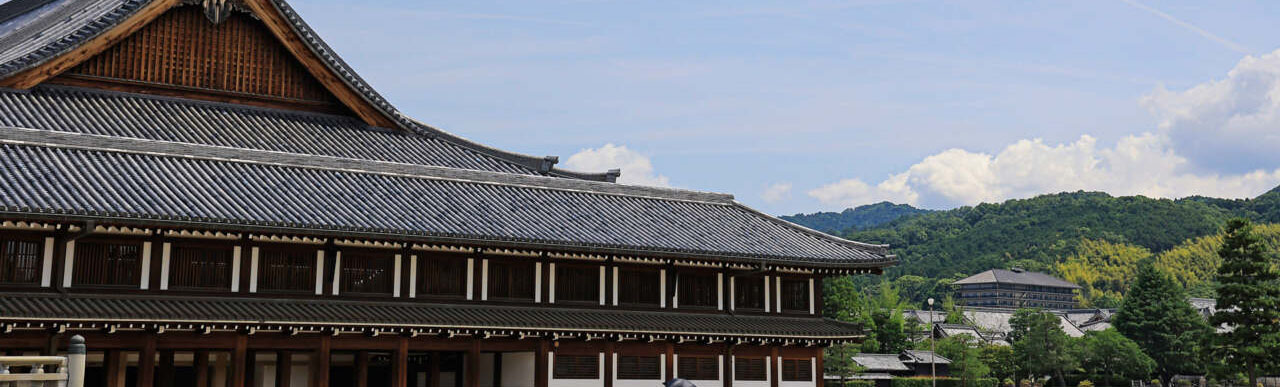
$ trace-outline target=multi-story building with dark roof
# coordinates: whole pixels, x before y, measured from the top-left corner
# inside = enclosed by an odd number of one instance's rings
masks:
[[[650,386],[677,376],[703,385],[800,386],[822,384],[822,346],[861,339],[859,327],[823,318],[821,289],[824,276],[879,272],[895,262],[884,246],[848,241],[790,224],[742,205],[726,194],[615,184],[619,172],[587,173],[557,169],[555,157],[533,157],[486,147],[413,120],[390,104],[339,58],[283,0],[13,0],[0,5],[0,352],[57,354],[72,335],[83,335],[90,349],[89,382],[117,386]]]
[[[1046,274],[1014,268],[1010,270],[996,269],[986,271],[957,281],[953,283],[957,293],[957,300],[961,305],[1000,308],[1015,308],[1076,309],[1079,305],[1075,295],[1080,286]]]

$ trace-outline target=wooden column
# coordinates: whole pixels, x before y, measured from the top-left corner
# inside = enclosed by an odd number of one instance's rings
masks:
[[[369,353],[366,351],[358,351],[355,360],[355,369],[356,367],[355,379],[356,387],[368,387],[368,379]]]
[[[159,367],[156,374],[156,386],[161,387],[174,387],[175,369],[175,352],[167,349],[160,351],[160,358]]]
[[[398,339],[396,352],[393,359],[394,363],[393,367],[394,377],[393,387],[408,387],[408,376],[409,372],[408,361],[409,356],[408,347],[408,337],[401,336]]]
[[[502,386],[502,353],[497,351],[494,355],[492,382],[494,386]]]
[[[277,351],[276,355],[277,359],[276,366],[276,387],[287,387],[291,386],[292,364],[292,358],[291,353],[284,351]]]
[[[196,351],[195,354],[194,365],[195,371],[196,387],[208,387],[209,355],[208,351]]]
[[[724,387],[733,387],[734,375],[733,346],[732,344],[726,343],[724,349],[722,362],[723,382]]]
[[[443,354],[440,352],[431,352],[428,359],[429,364],[428,365],[429,387],[441,387],[440,376],[440,358]],[[546,387],[545,385],[539,387]]]
[[[312,364],[312,372],[311,383],[312,387],[329,387],[330,362],[331,340],[331,336],[326,334],[321,336],[319,344],[313,355]]]
[[[615,361],[615,344],[612,340],[605,342],[604,349],[604,387],[614,387]]]
[[[466,376],[465,377],[464,386],[469,387],[479,387],[480,367],[480,339],[476,338],[472,338],[471,344],[467,351],[464,366]]]
[[[768,365],[770,372],[770,383],[771,387],[778,387],[781,379],[779,363],[780,365],[779,353],[778,348],[775,346],[770,348],[770,355],[769,360],[770,364]]]
[[[547,339],[539,339],[535,350],[534,367],[535,378],[534,383],[534,387],[548,387],[549,379],[548,360],[549,344]]]
[[[105,363],[107,380],[106,387],[125,387],[125,369],[127,363],[122,350],[107,350],[105,357]]]
[[[816,387],[825,387],[824,378],[824,351],[820,348],[815,350],[814,358],[815,356],[814,375],[815,379]]]
[[[666,377],[663,379],[668,381],[676,377],[675,370],[675,362],[674,355],[675,357],[674,345],[669,342],[664,343],[665,349],[665,363]]]
[[[242,387],[246,386],[246,379],[248,375],[246,368],[248,361],[247,340],[248,336],[245,334],[238,334],[235,338],[231,362],[231,379],[229,383],[231,387]]]
[[[155,379],[156,334],[147,334],[143,341],[143,347],[140,353],[137,374],[137,387],[153,387]]]

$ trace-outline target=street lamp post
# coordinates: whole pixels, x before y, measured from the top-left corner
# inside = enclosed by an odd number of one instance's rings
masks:
[[[936,362],[934,358],[936,349],[934,339],[934,313],[933,308],[934,302],[934,298],[928,298],[927,302],[929,306],[929,320],[930,318],[929,326],[930,354],[931,378],[932,387],[937,387],[936,382]]]

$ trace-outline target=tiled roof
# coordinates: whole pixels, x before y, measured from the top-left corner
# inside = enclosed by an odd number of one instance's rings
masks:
[[[952,361],[931,351],[921,350],[905,350],[902,356],[904,363],[919,363],[928,364],[931,362],[935,364],[950,364]]]
[[[860,244],[810,230],[761,214],[734,201],[728,195],[597,182],[253,150],[15,128],[0,128],[0,208],[12,215],[50,215],[125,220],[162,221],[332,232],[341,231],[381,236],[419,238],[436,241],[500,242],[517,246],[583,249],[595,252],[641,254],[675,254],[754,262],[758,260],[829,267],[882,267],[893,263],[884,246]]]
[[[563,334],[689,335],[719,337],[813,340],[845,340],[860,337],[860,329],[853,325],[820,318],[733,315],[717,313],[675,313],[655,311],[636,311],[457,304],[299,299],[169,296],[110,295],[34,293],[10,293],[0,298],[0,321],[42,321],[107,323],[144,321],[151,324],[184,323],[278,326],[341,327],[403,329],[462,329],[545,332]]]
[[[1015,271],[999,269],[993,269],[953,282],[953,285],[975,284],[986,283],[1001,283],[1076,289],[1080,287],[1075,284],[1043,273],[1023,271]]]
[[[59,0],[45,6],[39,7],[0,25],[0,80],[37,66],[80,46],[133,16],[141,9],[157,0]],[[349,66],[303,21],[285,0],[270,0],[271,5],[286,21],[301,39],[334,74],[372,106],[404,129],[416,134],[464,148],[472,152],[554,176],[606,181],[617,176],[609,173],[582,173],[551,168],[557,158],[530,156],[502,150],[476,143],[412,119],[392,105],[367,83]]]
[[[911,369],[901,362],[898,355],[890,354],[870,354],[864,353],[853,356],[852,360],[860,366],[864,368],[868,371],[910,371]]]

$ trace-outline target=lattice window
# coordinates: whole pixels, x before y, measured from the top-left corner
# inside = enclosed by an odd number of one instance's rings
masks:
[[[679,307],[705,307],[714,308],[718,306],[718,292],[717,277],[715,273],[695,272],[683,272],[679,274],[678,292]]]
[[[535,279],[535,266],[533,262],[490,260],[488,271],[488,298],[533,300]]]
[[[556,268],[555,286],[556,292],[556,301],[567,301],[598,302],[600,297],[600,270],[598,266],[580,265],[571,265],[559,264]]]
[[[553,377],[556,379],[600,379],[599,355],[564,355],[556,354],[554,357]]]
[[[467,259],[462,257],[446,256],[420,256],[418,260],[417,291],[419,295],[446,296],[465,296],[467,282],[466,273]]]
[[[110,286],[138,286],[140,282],[140,265],[141,243],[117,242],[86,242],[76,243],[73,267],[73,285]]]
[[[782,360],[781,381],[812,381],[812,361],[809,359],[784,359]]]
[[[619,356],[618,361],[618,379],[623,380],[660,380],[660,356]]]
[[[735,298],[734,309],[763,310],[765,305],[764,298],[764,277],[734,277]]]
[[[767,363],[765,358],[759,357],[755,358],[749,357],[735,357],[734,366],[734,375],[735,380],[744,381],[767,381]]]
[[[170,283],[172,287],[205,288],[213,288],[230,289],[231,276],[239,273],[231,273],[233,254],[233,248],[190,245],[171,245],[170,260]]]
[[[394,282],[394,261],[391,254],[381,253],[351,253],[343,252],[341,262],[340,292],[346,293],[392,294]]]
[[[661,297],[661,272],[657,269],[633,268],[620,268],[619,273],[619,304],[623,305],[644,306],[655,306],[660,305]]]
[[[316,250],[306,249],[259,248],[259,290],[266,291],[297,292],[309,292],[314,291],[316,284]]]
[[[810,298],[808,280],[804,279],[782,279],[780,284],[781,288],[781,306],[784,311],[797,311],[808,312]]]
[[[678,358],[678,377],[690,380],[719,380],[719,363],[717,357],[713,356],[694,356],[680,355]]]
[[[41,242],[28,240],[2,239],[0,243],[0,283],[11,284],[32,284],[37,282],[40,274],[42,259]]]

